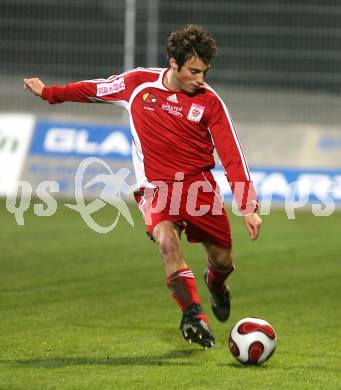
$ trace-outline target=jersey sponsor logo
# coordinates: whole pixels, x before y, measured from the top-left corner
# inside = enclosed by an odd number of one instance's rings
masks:
[[[178,100],[176,94],[172,94],[174,95],[171,95],[166,99],[171,102],[178,103]]]
[[[171,105],[168,103],[166,103],[162,105],[161,108],[166,111],[170,114],[179,118],[183,117],[182,110],[182,106],[177,106]]]
[[[147,104],[152,104],[154,105],[156,103],[157,99],[153,94],[149,93],[144,93],[142,97],[144,102],[149,103]]]
[[[154,111],[155,109],[154,107],[157,101],[157,98],[152,94],[148,92],[143,94],[142,98],[145,103],[147,103],[147,106],[144,106],[144,109]]]
[[[203,115],[205,108],[206,107],[195,103],[194,102],[191,106],[191,107],[188,114],[187,119],[194,122],[200,122],[201,119]]]
[[[102,96],[109,95],[115,93],[117,93],[125,89],[125,85],[124,80],[123,78],[120,78],[108,83],[103,83],[97,84],[97,96]]]

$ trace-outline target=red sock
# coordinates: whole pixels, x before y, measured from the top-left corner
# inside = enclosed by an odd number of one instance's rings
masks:
[[[228,276],[234,271],[235,267],[233,264],[228,268],[224,270],[218,269],[215,267],[209,262],[208,266],[208,270],[206,278],[207,284],[209,289],[213,292],[218,294],[224,291],[226,287],[224,282],[225,282]]]
[[[168,287],[173,297],[183,312],[190,304],[200,304],[200,300],[197,291],[194,276],[192,272],[189,268],[185,268],[178,270],[166,278]]]

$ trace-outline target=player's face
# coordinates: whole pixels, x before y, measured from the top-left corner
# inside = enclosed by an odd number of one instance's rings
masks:
[[[194,93],[198,89],[204,84],[206,74],[210,67],[210,66],[206,64],[199,58],[194,56],[186,61],[179,71],[179,68],[174,60],[173,64],[171,60],[171,65],[174,71],[174,77],[177,85],[177,89],[180,89],[190,94]]]

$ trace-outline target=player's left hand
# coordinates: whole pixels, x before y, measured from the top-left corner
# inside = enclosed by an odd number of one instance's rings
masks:
[[[255,240],[257,239],[259,235],[260,229],[262,223],[262,219],[260,217],[257,213],[250,213],[252,214],[248,214],[243,217],[245,226],[249,234],[251,240]]]

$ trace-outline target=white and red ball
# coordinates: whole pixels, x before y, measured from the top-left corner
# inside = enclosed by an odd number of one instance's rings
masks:
[[[275,350],[277,341],[276,333],[271,325],[267,321],[256,318],[249,317],[241,320],[236,323],[231,330],[228,342],[231,353],[238,361],[244,364],[254,364],[258,365],[269,359]]]

